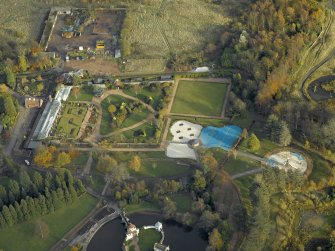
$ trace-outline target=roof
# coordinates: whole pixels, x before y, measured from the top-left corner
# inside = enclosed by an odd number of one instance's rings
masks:
[[[55,99],[47,103],[33,134],[33,138],[35,139],[40,140],[44,139],[48,137],[51,129],[61,107],[61,103],[62,101],[66,101],[68,97],[71,90],[72,86],[63,86],[56,94]]]
[[[38,108],[42,106],[43,102],[43,100],[38,98],[29,98],[31,97],[25,99],[25,107],[28,108],[33,108],[38,107]]]

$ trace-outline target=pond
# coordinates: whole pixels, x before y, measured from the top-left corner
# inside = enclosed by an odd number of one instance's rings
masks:
[[[313,81],[308,87],[308,93],[311,98],[316,101],[320,101],[329,99],[334,98],[335,98],[335,95],[331,92],[324,90],[321,86],[321,84],[325,83],[330,82],[333,80],[335,80],[335,75],[328,75],[319,78]]]
[[[135,213],[128,216],[130,219],[131,223],[133,223],[139,228],[145,225],[154,225],[158,221],[162,222],[165,235],[164,245],[170,245],[170,250],[177,251],[183,251],[187,250],[198,251],[204,251],[207,245],[206,236],[204,233],[200,233],[199,229],[195,228],[186,228],[172,221],[164,221],[162,215],[154,213]],[[125,231],[120,219],[119,218],[104,225],[95,235],[89,244],[87,250],[90,251],[112,251],[121,250],[123,241],[125,236]]]

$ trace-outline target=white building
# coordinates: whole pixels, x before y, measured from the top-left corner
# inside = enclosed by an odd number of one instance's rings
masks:
[[[137,236],[138,236],[139,232],[139,229],[137,228],[136,227],[134,224],[129,224],[127,230],[126,237],[125,241],[131,240],[132,239]]]

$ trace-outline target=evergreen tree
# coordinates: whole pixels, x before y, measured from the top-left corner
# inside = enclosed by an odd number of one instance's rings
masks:
[[[75,184],[74,188],[75,186],[77,193],[77,195],[79,195],[85,192],[86,190],[83,184],[82,185],[82,181],[78,179],[75,180]]]
[[[31,186],[32,182],[27,172],[23,170],[24,171],[20,171],[19,176],[20,185],[24,188],[27,193],[30,193]]]
[[[18,215],[14,207],[12,206],[14,205],[10,205],[9,208],[10,213],[11,213],[14,224],[18,222]]]
[[[69,170],[65,170],[64,173],[64,179],[69,187],[69,185],[72,185],[74,184],[74,179],[70,171]]]
[[[41,195],[39,197],[39,202],[41,209],[41,215],[46,215],[48,212],[48,210],[45,196]]]
[[[2,213],[6,222],[8,226],[13,226],[14,222],[13,218],[10,212],[8,207],[5,205],[2,210]]]
[[[34,200],[33,198],[34,202],[36,214],[37,215],[39,216],[42,215],[42,209],[41,207],[39,198],[34,198]]]
[[[73,186],[71,184],[69,187],[69,192],[71,197],[71,201],[73,202],[77,200],[78,198],[77,193]]]
[[[0,228],[4,228],[7,227],[7,224],[4,218],[2,213],[0,211]]]
[[[17,215],[18,221],[19,223],[23,221],[24,220],[24,216],[23,215],[22,210],[19,203],[16,201],[15,201],[14,205]]]
[[[286,146],[290,144],[292,139],[292,137],[290,131],[286,122],[282,121],[280,123],[279,130],[278,143],[282,146]]]
[[[18,183],[14,180],[9,180],[9,191],[12,192],[13,196],[14,196],[15,200],[19,200],[20,198],[21,193],[20,192],[20,187]]]
[[[36,171],[34,171],[32,178],[32,180],[34,184],[37,188],[39,192],[40,191],[42,190],[44,186],[43,185],[43,179],[41,175]]]
[[[10,191],[9,190],[8,197],[8,203],[12,204],[16,201],[14,196],[12,192]]]
[[[37,216],[36,215],[36,209],[35,204],[33,198],[32,198],[28,196],[26,199],[27,203],[28,210],[31,217]]]
[[[4,204],[8,203],[8,197],[6,189],[1,184],[0,186],[0,198],[4,203]]]
[[[54,210],[57,210],[61,208],[62,206],[62,202],[60,200],[56,191],[52,191],[51,195],[52,197],[52,204],[54,208]]]
[[[0,211],[4,205],[3,201],[2,200],[1,198],[0,201]]]
[[[22,187],[21,190],[21,197],[19,198],[25,198],[27,195],[27,193],[24,187]]]
[[[49,172],[47,172],[45,179],[45,187],[50,188],[48,189],[52,190],[54,189],[54,185],[53,180],[54,180],[52,174]]]
[[[25,199],[22,199],[20,202],[21,211],[23,215],[24,220],[28,220],[32,217],[31,216],[29,212],[27,203]]]

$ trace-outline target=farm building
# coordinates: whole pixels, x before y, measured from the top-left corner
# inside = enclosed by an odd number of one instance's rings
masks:
[[[32,98],[28,97],[30,98],[25,98],[25,107],[28,108],[40,108],[42,106],[43,102],[43,100],[38,98]]]
[[[97,40],[96,43],[96,48],[97,50],[101,50],[105,49],[105,42],[102,40]]]

